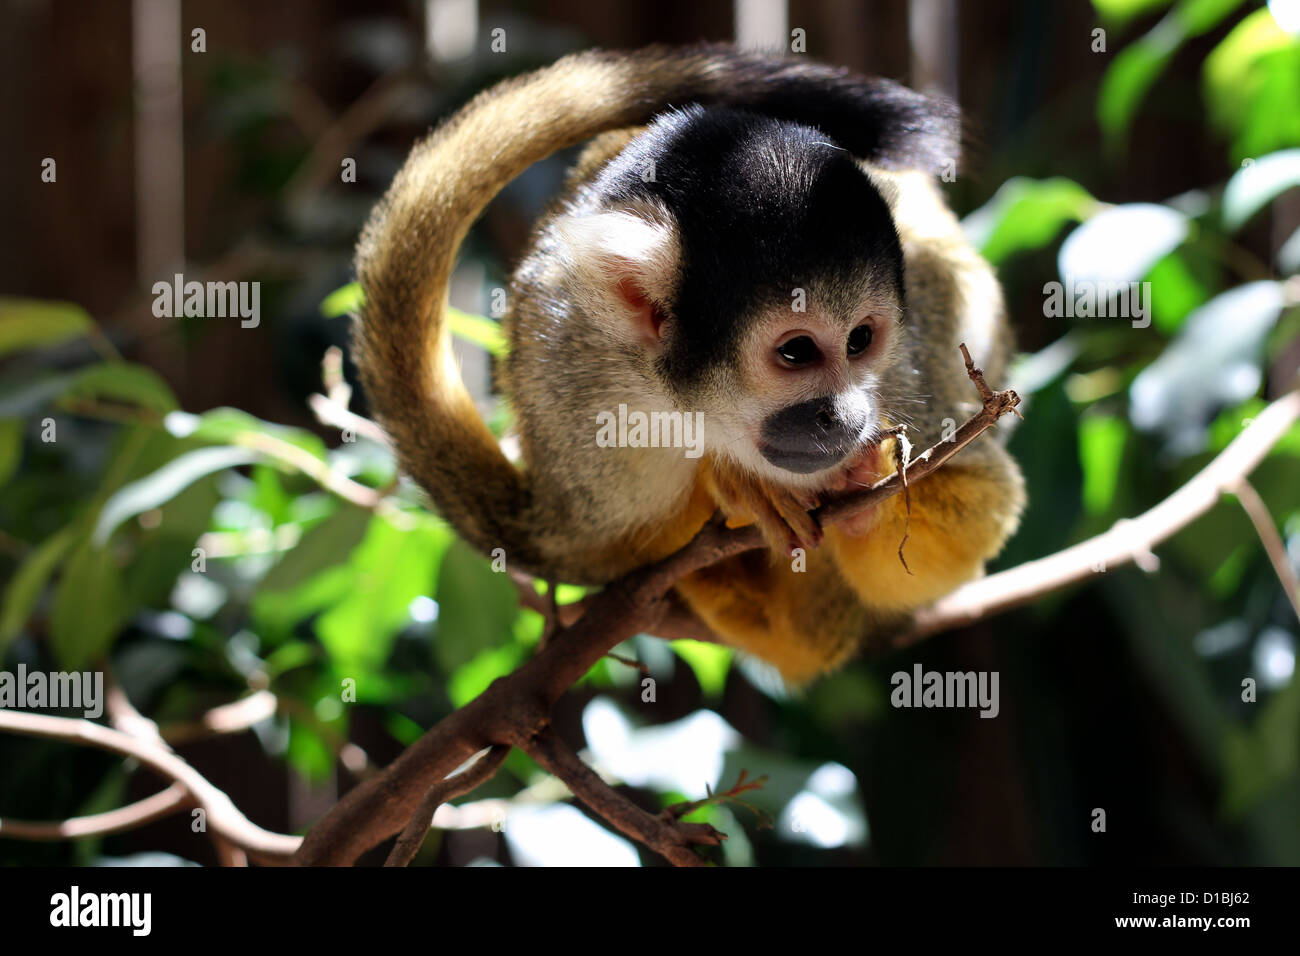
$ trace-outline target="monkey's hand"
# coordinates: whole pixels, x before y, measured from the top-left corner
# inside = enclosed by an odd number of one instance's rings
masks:
[[[712,498],[728,517],[728,524],[731,528],[755,523],[770,547],[786,556],[796,548],[812,549],[819,546],[823,538],[822,528],[808,512],[821,504],[815,492],[778,486],[711,455],[702,466],[702,477]]]

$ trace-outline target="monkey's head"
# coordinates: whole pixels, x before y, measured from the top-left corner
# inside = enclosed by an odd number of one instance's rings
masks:
[[[900,327],[904,316],[902,251],[889,208],[855,158],[813,128],[740,111],[694,107],[663,116],[608,164],[560,228],[582,277],[576,285],[595,294],[587,309],[604,316],[624,355],[636,357],[640,371],[677,410],[702,413],[705,447],[756,473],[794,487],[824,486],[844,463],[871,443],[882,426],[883,383],[902,353]]]

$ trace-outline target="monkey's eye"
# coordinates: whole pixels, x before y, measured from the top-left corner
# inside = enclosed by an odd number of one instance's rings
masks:
[[[779,356],[786,362],[792,365],[804,365],[817,360],[821,354],[816,344],[811,337],[805,335],[795,337],[777,346],[776,350]]]
[[[866,324],[856,327],[849,335],[847,345],[847,353],[851,356],[861,354],[870,346],[873,336],[872,328]]]

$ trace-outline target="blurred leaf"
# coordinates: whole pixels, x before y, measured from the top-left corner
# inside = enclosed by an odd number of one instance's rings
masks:
[[[320,733],[306,721],[291,717],[289,724],[289,741],[287,755],[290,765],[300,774],[309,780],[320,781],[328,777],[334,767],[335,757]]]
[[[440,668],[449,673],[476,657],[483,650],[500,647],[511,640],[513,622],[518,609],[517,593],[507,574],[493,571],[490,561],[458,539],[446,551],[439,573],[436,598],[439,606],[438,631],[433,650],[434,656]]]
[[[999,264],[1018,252],[1042,247],[1052,242],[1065,224],[1085,220],[1099,206],[1088,191],[1074,181],[1060,176],[1045,180],[1017,177],[1006,182],[983,207],[973,212],[963,220],[962,226],[968,238],[992,264]]]
[[[1103,77],[1098,98],[1098,122],[1111,149],[1123,140],[1147,92],[1167,66],[1185,37],[1171,16],[1167,16],[1149,32],[1120,51]]]
[[[1083,503],[1089,514],[1098,515],[1106,513],[1113,504],[1119,477],[1128,430],[1126,423],[1119,417],[1096,414],[1084,416],[1080,422],[1079,433],[1079,456],[1083,471]]]
[[[526,658],[526,649],[517,643],[508,643],[497,647],[483,649],[470,660],[456,669],[447,682],[447,692],[452,705],[458,708],[467,704],[482,693],[493,681],[514,671]]]
[[[120,572],[109,552],[87,541],[82,543],[69,559],[56,589],[50,623],[50,641],[57,661],[65,670],[82,670],[106,651],[134,610],[125,596]]]
[[[364,301],[364,296],[359,282],[352,282],[331,292],[322,302],[320,308],[321,314],[327,318],[334,318],[359,311]]]
[[[1231,177],[1225,189],[1223,197],[1223,214],[1225,226],[1232,231],[1238,230],[1261,209],[1287,190],[1300,185],[1300,148],[1268,154],[1246,165]]]
[[[1144,35],[1119,52],[1103,78],[1098,98],[1098,121],[1112,149],[1122,140],[1148,91],[1185,41],[1211,30],[1241,4],[1242,0],[1181,0],[1172,10]]]
[[[448,325],[453,335],[478,345],[495,356],[504,356],[508,350],[504,335],[499,324],[491,319],[448,307],[447,312]],[[335,317],[359,311],[364,303],[364,295],[359,282],[353,282],[338,289],[328,295],[322,303],[321,312],[326,317]]]
[[[1077,413],[1067,396],[1062,382],[1058,379],[1039,391],[1025,405],[1025,421],[1018,423],[1007,448],[1020,464],[1028,487],[1033,490],[1018,530],[996,560],[996,567],[1007,567],[1054,552],[1069,542],[1081,510],[1081,473],[1077,432]]]
[[[1238,818],[1271,789],[1296,772],[1300,764],[1300,679],[1293,674],[1289,684],[1262,704],[1253,727],[1230,727],[1223,742],[1224,789],[1222,801],[1225,812],[1231,817]]]
[[[81,307],[68,303],[8,297],[0,297],[0,356],[17,350],[54,345],[89,333],[93,327],[93,321]]]
[[[153,371],[143,366],[122,362],[109,362],[90,367],[74,376],[62,396],[62,400],[86,400],[107,399],[121,403],[141,406],[164,414],[178,408],[176,399],[169,386]]]
[[[508,351],[506,340],[499,324],[491,319],[467,313],[449,307],[447,313],[451,332],[462,339],[478,345],[497,357],[504,357]]]
[[[45,540],[28,555],[6,587],[3,602],[3,611],[0,615],[0,656],[8,644],[20,631],[32,613],[46,583],[59,563],[76,541],[75,529],[70,526],[60,530]]]
[[[164,504],[199,479],[212,473],[256,461],[261,456],[248,448],[215,447],[195,450],[181,455],[154,473],[121,488],[110,497],[101,510],[93,535],[94,542],[98,545],[104,544],[123,521]]]
[[[1112,25],[1119,27],[1133,19],[1169,5],[1173,0],[1092,0],[1093,5],[1101,19]]]
[[[328,567],[344,563],[364,537],[372,517],[370,512],[354,506],[343,505],[336,513],[307,532],[295,547],[289,550],[261,582],[260,589],[264,591],[283,591],[294,587]]]
[[[429,594],[438,583],[438,563],[448,543],[450,532],[434,518],[412,512],[401,516],[411,527],[396,527],[387,517],[372,515],[363,543],[353,551],[346,568],[352,583],[341,599],[318,618],[315,629],[340,675],[357,677],[377,669],[387,657],[396,634],[410,622],[410,604],[417,597]]]
[[[0,419],[0,487],[4,486],[15,473],[20,463],[22,455],[23,430],[23,422],[16,419]]]
[[[1161,333],[1172,334],[1181,326],[1183,320],[1209,298],[1209,291],[1193,272],[1184,256],[1176,251],[1162,257],[1150,270],[1145,277],[1151,286],[1150,307],[1155,326]]]
[[[711,697],[721,696],[735,651],[723,645],[686,640],[675,640],[670,643],[674,652],[690,666],[704,693]]]
[[[1263,376],[1260,367],[1264,342],[1285,303],[1281,283],[1262,281],[1243,285],[1219,295],[1191,315],[1162,354],[1136,377],[1130,389],[1130,416],[1136,428],[1162,431],[1171,451],[1184,455],[1201,451],[1205,444],[1205,427],[1221,405],[1241,402],[1256,392]]]
[[[267,422],[236,408],[223,407],[197,415],[184,412],[173,412],[167,415],[163,424],[173,436],[226,445],[238,444],[243,433],[250,433],[267,435],[295,446],[322,460],[326,459],[325,445],[319,437],[308,431]]]
[[[1283,244],[1278,253],[1278,261],[1279,271],[1284,275],[1292,275],[1300,272],[1300,228]]]
[[[1282,30],[1268,9],[1259,9],[1244,17],[1206,59],[1203,66],[1203,81],[1212,123],[1221,131],[1234,138],[1233,153],[1238,160],[1290,145],[1300,145],[1300,39]]]
[[[1059,252],[1058,267],[1062,280],[1069,289],[1084,284],[1132,283],[1141,280],[1157,262],[1181,244],[1188,234],[1188,220],[1185,215],[1167,206],[1147,203],[1134,203],[1110,207],[1084,222],[1067,237]]]

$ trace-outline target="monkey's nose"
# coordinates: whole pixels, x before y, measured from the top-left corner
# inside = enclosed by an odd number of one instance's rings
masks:
[[[772,463],[788,471],[804,474],[822,470],[838,463],[858,442],[857,430],[850,427],[837,412],[832,398],[822,397],[786,407],[768,416],[762,427],[761,453]]]

